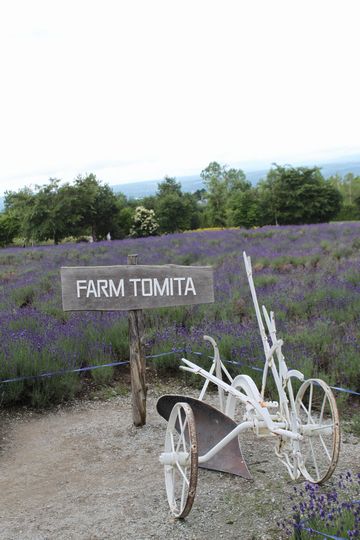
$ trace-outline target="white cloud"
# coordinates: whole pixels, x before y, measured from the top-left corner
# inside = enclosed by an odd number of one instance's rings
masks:
[[[357,1],[305,0],[184,1],[154,0],[81,1],[14,0],[0,6],[0,53],[1,69],[0,106],[1,190],[20,187],[37,176],[42,183],[50,176],[62,176],[66,181],[85,171],[98,172],[105,181],[113,182],[198,172],[214,159],[227,163],[254,160],[296,160],[298,156],[325,154],[331,156],[340,149],[360,149],[358,130],[360,115],[358,104],[359,78],[357,71]]]

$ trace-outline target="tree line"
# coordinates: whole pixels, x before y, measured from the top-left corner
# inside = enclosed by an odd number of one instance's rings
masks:
[[[211,227],[243,227],[248,228],[269,225],[304,224],[326,222],[333,220],[360,220],[360,178],[350,173],[343,178],[337,175],[325,180],[318,167],[298,167],[274,165],[263,180],[253,187],[241,169],[229,168],[213,161],[201,172],[204,188],[192,193],[184,193],[176,178],[166,177],[159,184],[155,195],[137,199],[129,199],[122,193],[115,194],[107,184],[103,185],[94,174],[79,175],[73,183],[63,183],[58,179],[51,178],[46,185],[5,192],[4,210],[0,215],[0,245],[10,245],[15,238],[22,238],[24,243],[52,240],[56,244],[69,237],[80,240],[91,237],[95,241],[106,238],[119,239],[131,236],[138,237]]]

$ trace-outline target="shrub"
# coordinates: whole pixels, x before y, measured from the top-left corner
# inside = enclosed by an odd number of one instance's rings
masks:
[[[156,218],[154,210],[150,209],[150,210],[142,206],[138,206],[135,211],[135,214],[133,220],[133,224],[130,230],[130,235],[135,238],[152,236],[156,234],[159,227],[159,224]]]

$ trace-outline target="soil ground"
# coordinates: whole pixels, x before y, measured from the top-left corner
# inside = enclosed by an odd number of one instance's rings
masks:
[[[130,395],[116,397],[106,400],[82,400],[42,413],[25,410],[0,412],[0,540],[65,540],[146,539],[197,540],[207,539],[276,540],[282,536],[275,522],[291,512],[290,496],[294,485],[283,466],[274,455],[273,442],[268,439],[254,440],[251,434],[242,435],[242,451],[253,477],[253,481],[233,476],[200,469],[197,492],[193,509],[185,520],[174,520],[169,513],[165,492],[162,467],[157,459],[163,447],[166,422],[157,413],[155,407],[157,398],[163,393],[169,393],[169,388],[158,385],[149,389],[146,426],[138,428],[133,427]],[[360,440],[350,434],[344,434],[341,453],[335,477],[348,470],[360,472]],[[170,392],[195,395],[191,390],[174,386]]]

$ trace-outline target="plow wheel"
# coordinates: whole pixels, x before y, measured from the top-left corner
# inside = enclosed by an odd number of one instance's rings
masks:
[[[319,379],[309,379],[302,384],[297,394],[295,402],[300,432],[303,436],[303,440],[299,441],[299,450],[301,455],[299,461],[299,468],[305,479],[311,482],[320,484],[328,480],[334,471],[338,460],[340,447],[340,438],[339,417],[335,398],[329,386],[323,381]]]
[[[171,512],[177,518],[185,518],[191,509],[195,496],[197,482],[198,464],[198,448],[194,416],[191,408],[189,404],[180,402],[175,404],[171,412],[168,422],[165,439],[165,453],[168,463],[164,463],[166,492]]]

